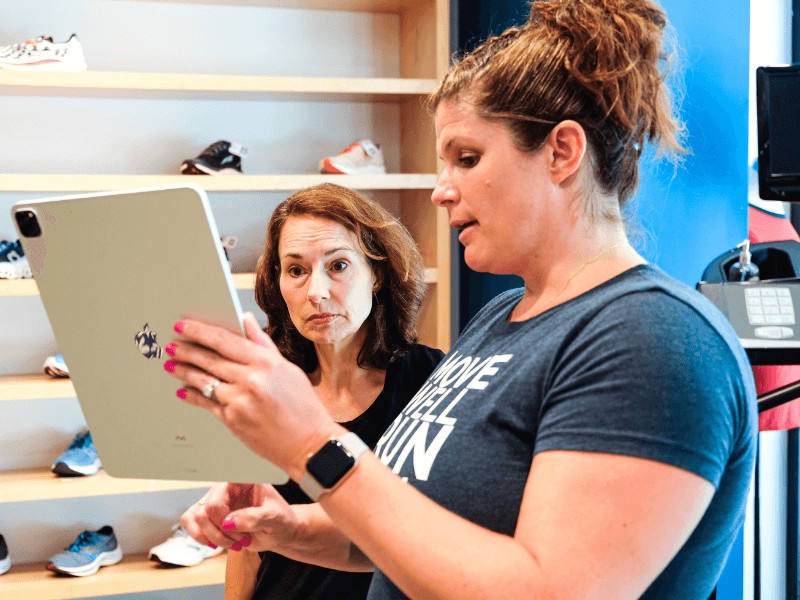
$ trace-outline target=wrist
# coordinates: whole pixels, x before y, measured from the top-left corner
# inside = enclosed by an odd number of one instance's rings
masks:
[[[306,466],[310,456],[314,454],[330,440],[348,433],[348,430],[333,422],[330,429],[326,430],[322,430],[309,435],[307,440],[303,444],[299,453],[295,457],[291,464],[285,469],[290,479],[297,483],[302,479],[306,472]]]
[[[324,442],[318,450],[309,454],[305,467],[305,472],[298,482],[299,487],[312,501],[316,502],[325,494],[334,490],[348,477],[355,471],[363,454],[369,451],[369,447],[353,432],[347,432],[341,435],[334,436]]]

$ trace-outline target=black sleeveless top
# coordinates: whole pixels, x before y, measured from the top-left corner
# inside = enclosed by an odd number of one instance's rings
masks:
[[[253,600],[362,600],[366,598],[373,573],[359,572],[344,572],[317,566],[293,560],[273,552],[262,552]],[[412,398],[444,356],[442,352],[417,343],[404,355],[391,363],[387,369],[384,388],[370,407],[355,419],[341,425],[357,434],[370,448],[374,448],[381,435]],[[304,504],[312,502],[300,489],[296,483],[290,481],[275,488],[289,504]]]

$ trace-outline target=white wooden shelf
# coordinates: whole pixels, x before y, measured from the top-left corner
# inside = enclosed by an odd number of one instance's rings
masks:
[[[84,477],[60,477],[51,472],[49,468],[14,470],[0,472],[0,504],[9,503],[59,499],[68,499],[141,493],[197,489],[204,490],[211,486],[212,482],[129,479],[113,478],[101,470],[95,475]]]
[[[428,94],[435,88],[436,83],[434,79],[268,76],[213,74],[88,71],[70,73],[0,70],[0,86],[32,93],[37,90],[80,91],[104,95],[113,90],[139,96],[154,92],[196,97],[216,96],[261,99],[265,98],[307,101],[378,102],[397,102],[410,97],[421,97]]]
[[[13,297],[38,296],[39,292],[35,280],[31,279],[19,279],[15,280],[0,280],[0,297]],[[233,273],[233,283],[237,290],[254,290],[254,283],[255,273]],[[438,274],[438,270],[434,268],[427,268],[425,271],[425,281],[429,284],[433,284],[437,282]],[[2,383],[5,378],[0,377],[0,400],[3,400]]]
[[[61,193],[105,191],[185,184],[191,182],[210,192],[247,192],[292,191],[327,182],[339,184],[356,190],[432,190],[438,177],[434,174],[339,175],[305,174],[205,176],[165,175],[75,175],[53,174],[0,174],[0,191],[27,192],[57,192]]]
[[[69,577],[59,576],[47,570],[43,563],[12,565],[11,569],[0,578],[0,598],[7,600],[62,600],[114,595],[121,593],[137,593],[224,584],[226,553],[206,560],[196,567],[170,568],[149,560],[146,554],[127,555],[116,565],[101,568],[96,575],[85,577]],[[11,556],[13,562],[13,548]]]

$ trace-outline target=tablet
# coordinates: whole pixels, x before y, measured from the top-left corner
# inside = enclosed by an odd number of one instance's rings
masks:
[[[179,186],[87,194],[18,202],[12,206],[12,216],[61,354],[66,360],[79,403],[105,470],[111,477],[150,479],[279,483],[287,481],[287,474],[246,447],[209,412],[186,404],[175,396],[180,383],[165,372],[163,347],[174,335],[173,324],[182,318],[201,319],[243,333],[241,307],[205,192],[193,183]]]

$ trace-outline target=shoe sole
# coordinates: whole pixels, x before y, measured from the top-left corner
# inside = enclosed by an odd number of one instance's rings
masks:
[[[59,573],[80,577],[93,575],[98,571],[100,567],[113,565],[118,563],[123,559],[123,554],[119,545],[115,550],[109,552],[105,552],[98,555],[95,560],[88,564],[78,567],[60,567],[51,562],[47,562],[47,569]]]
[[[359,168],[354,168],[338,167],[328,159],[323,159],[320,164],[320,172],[323,174],[346,174],[350,175],[357,174],[386,174],[385,166],[379,166],[371,165]]]
[[[62,476],[69,477],[88,476],[96,474],[101,467],[101,463],[98,458],[90,465],[83,466],[81,465],[69,465],[63,462],[54,463],[51,468],[52,472]]]
[[[64,63],[43,61],[39,63],[21,64],[10,64],[0,62],[0,68],[19,71],[38,71],[61,72],[74,72],[85,71],[87,67],[86,63],[73,65]]]
[[[10,556],[7,556],[7,557],[1,560],[0,561],[0,575],[4,574],[5,573],[10,569],[11,565],[11,561]]]
[[[28,264],[20,265],[16,265],[13,263],[8,263],[4,265],[0,265],[0,279],[23,279],[32,278],[32,273]]]

